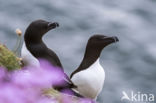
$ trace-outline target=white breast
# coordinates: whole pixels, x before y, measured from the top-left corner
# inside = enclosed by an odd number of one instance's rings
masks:
[[[29,66],[33,66],[36,67],[40,66],[39,62],[29,51],[26,47],[26,46],[24,42],[22,48],[21,52],[21,56],[24,63],[25,64]]]
[[[80,93],[82,95],[89,98],[96,99],[96,98],[98,95],[102,90],[104,82],[105,77],[105,73],[103,68],[102,67],[99,62],[99,59],[97,59],[97,61],[88,68],[73,75],[73,77],[71,79],[76,86],[78,86],[78,88],[74,90]]]

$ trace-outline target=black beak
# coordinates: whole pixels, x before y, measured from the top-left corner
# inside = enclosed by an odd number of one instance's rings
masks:
[[[103,39],[108,42],[113,43],[115,43],[119,41],[119,39],[115,36],[110,37],[104,36]]]
[[[114,42],[118,42],[120,40],[115,36],[111,37],[114,39]]]
[[[59,27],[59,23],[55,22],[50,22],[49,21],[48,26],[49,31],[51,29],[55,29],[53,28]]]

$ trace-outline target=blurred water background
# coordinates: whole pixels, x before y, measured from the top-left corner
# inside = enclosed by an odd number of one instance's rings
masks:
[[[111,45],[105,48],[102,53],[100,61],[104,68],[106,73],[106,78],[102,93],[98,96],[98,102],[103,103],[122,103],[121,99],[122,95],[122,90],[130,94],[130,91],[145,93],[151,93],[156,96],[156,0],[90,0],[0,0],[0,42],[6,44],[11,50],[14,47],[17,37],[14,31],[17,28],[21,28],[23,33],[31,21],[38,19],[42,19],[50,21],[55,21],[60,23],[60,27],[47,33],[44,39],[49,48],[53,49],[57,53],[60,58],[63,65],[68,75],[78,67],[83,57],[85,49],[86,44],[89,37],[94,34],[104,34],[110,36],[118,36],[120,41],[119,43]],[[124,103],[129,103],[128,101],[124,101]],[[136,103],[142,103],[141,101]]]

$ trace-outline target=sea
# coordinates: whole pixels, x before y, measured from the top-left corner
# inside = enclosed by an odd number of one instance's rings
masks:
[[[83,58],[87,42],[90,37],[95,34],[100,34],[108,36],[116,36],[119,38],[119,42],[108,46],[102,51],[101,55],[100,62],[104,69],[106,74],[106,76],[102,92],[100,94],[97,98],[97,102],[102,103],[156,103],[156,100],[153,101],[149,101],[151,94],[156,98],[156,0],[0,0],[0,43],[6,44],[9,49],[14,49],[17,39],[15,31],[18,27],[22,30],[23,34],[30,23],[35,20],[40,19],[53,22],[59,22],[60,27],[50,31],[44,36],[44,41],[48,47],[54,50],[59,57],[62,63],[66,73],[69,75],[79,66]],[[138,97],[145,93],[148,97],[148,101],[147,102],[145,97],[142,102]],[[125,93],[130,99],[122,99]],[[135,94],[137,96],[134,98]]]

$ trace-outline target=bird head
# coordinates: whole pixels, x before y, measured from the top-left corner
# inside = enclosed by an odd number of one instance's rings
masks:
[[[43,38],[41,37],[50,30],[55,29],[55,28],[60,26],[59,25],[57,22],[50,22],[43,20],[36,20],[31,23],[30,24],[26,30],[24,37],[25,35],[25,39],[27,39],[33,41],[37,41]]]
[[[101,52],[104,47],[108,46],[108,45],[119,41],[119,40],[116,36],[112,36],[108,37],[110,36],[101,35],[97,34],[99,35],[94,35],[89,38],[87,45],[87,49],[91,51],[97,51]]]

